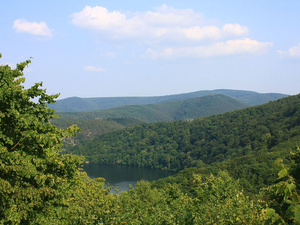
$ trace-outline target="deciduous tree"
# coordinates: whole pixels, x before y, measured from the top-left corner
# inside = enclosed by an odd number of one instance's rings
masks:
[[[82,159],[78,156],[64,155],[59,154],[62,146],[61,138],[72,135],[80,129],[74,125],[65,130],[61,130],[51,124],[50,119],[55,118],[54,110],[47,107],[47,104],[56,102],[54,99],[59,95],[47,95],[45,89],[42,89],[42,83],[37,83],[26,90],[23,85],[25,81],[23,70],[32,61],[28,60],[19,64],[13,69],[7,65],[0,65],[0,219],[0,223],[15,224],[20,223],[24,224],[45,223],[50,221],[55,222],[55,218],[60,219],[60,209],[67,208],[68,204],[66,197],[68,191],[80,176],[78,169]]]

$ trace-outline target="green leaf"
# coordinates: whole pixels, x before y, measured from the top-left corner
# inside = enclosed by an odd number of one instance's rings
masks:
[[[278,172],[278,176],[280,180],[282,178],[288,176],[288,172],[285,168],[281,170]]]
[[[297,223],[300,223],[300,205],[296,205],[298,206],[295,206],[294,210],[295,220]]]

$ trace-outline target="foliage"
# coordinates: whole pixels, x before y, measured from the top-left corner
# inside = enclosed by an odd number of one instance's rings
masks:
[[[148,167],[174,171],[178,171],[190,167],[204,167],[206,171],[214,173],[220,169],[229,171],[230,175],[237,179],[240,178],[244,188],[251,192],[257,192],[260,187],[270,185],[276,178],[268,174],[275,174],[272,165],[276,158],[289,156],[287,149],[293,148],[300,139],[300,95],[296,95],[263,105],[213,116],[197,119],[190,121],[163,122],[151,124],[143,124],[99,136],[80,145],[75,146],[68,150],[69,153],[84,155],[88,160],[95,162],[130,165]]]
[[[104,188],[104,178],[90,179],[79,167],[83,158],[78,156],[58,154],[62,149],[62,138],[75,133],[79,129],[75,126],[63,130],[59,129],[50,122],[55,117],[54,110],[48,108],[47,104],[53,103],[56,95],[47,95],[45,90],[41,89],[42,83],[36,84],[27,90],[21,85],[24,83],[23,70],[30,62],[30,60],[23,63],[18,64],[16,69],[12,69],[8,66],[0,66],[0,203],[0,224],[179,224],[272,224],[287,223],[300,224],[299,180],[291,175],[299,173],[300,152],[299,148],[292,155],[291,170],[287,169],[279,158],[275,164],[280,168],[278,183],[264,190],[260,196],[252,199],[246,196],[239,181],[234,179],[226,172],[219,172],[215,175],[207,173],[214,170],[221,170],[229,166],[226,161],[214,167],[212,162],[206,168],[204,162],[197,160],[199,168],[190,168],[183,171],[177,176],[153,183],[140,181],[135,189],[124,192],[120,195],[110,194],[110,188]],[[143,130],[144,138],[151,138],[145,147],[153,142],[159,141],[164,147],[164,136],[152,136],[157,126],[163,133],[171,136],[175,124],[179,130],[181,147],[185,151],[189,139],[198,125],[209,123],[207,129],[218,122],[214,116],[210,122],[205,119],[199,120],[194,124],[185,122],[154,124],[151,130]],[[295,108],[289,107],[284,109],[283,113],[288,113],[288,119],[281,115],[282,120],[277,124],[270,126],[271,137],[279,129],[275,127],[280,125],[287,133],[285,137],[280,136],[281,143],[287,143],[287,140],[298,140],[298,128],[295,124],[299,124],[297,96],[289,100]],[[243,162],[250,162],[255,160],[245,153]],[[186,161],[193,161],[194,154],[187,152]],[[137,139],[128,127],[124,136],[130,135]],[[201,170],[207,170],[206,175],[201,175]],[[266,139],[267,145],[275,141]],[[228,114],[223,116],[230,119],[232,115]],[[165,160],[171,162],[166,153]],[[275,144],[267,150],[280,145]],[[264,156],[262,151],[258,157]],[[152,131],[151,135],[146,134]]]
[[[68,149],[74,145],[81,144],[82,142],[97,136],[117,130],[147,122],[169,121],[180,120],[189,120],[200,117],[227,112],[245,107],[245,105],[225,95],[211,95],[202,97],[180,101],[149,105],[134,105],[110,109],[98,111],[84,112],[78,112],[60,113],[61,118],[52,120],[52,124],[53,124],[60,128],[65,128],[74,124],[76,124],[80,127],[81,131],[79,135],[64,140],[64,148]]]
[[[68,149],[83,142],[96,136],[111,132],[122,129],[134,125],[141,124],[142,122],[138,120],[134,119],[126,118],[110,119],[96,119],[74,120],[67,120],[59,118],[51,121],[51,123],[59,128],[64,129],[75,124],[80,128],[81,132],[75,136],[69,137],[63,139],[64,149]]]
[[[280,223],[284,221],[289,224],[300,224],[300,198],[299,193],[300,183],[296,181],[284,164],[282,159],[278,158],[274,164],[279,170],[278,175],[278,183],[275,184],[267,188],[262,191],[263,195],[268,203],[269,207],[273,209],[272,219],[271,217],[269,221],[276,222],[280,222]],[[300,166],[299,161],[300,163],[300,150],[298,147],[295,153],[291,153],[296,166],[295,170],[299,171]]]
[[[85,224],[93,219],[94,215],[91,209],[87,207],[88,201],[95,192],[100,193],[94,200],[98,202],[93,206],[101,206],[99,210],[107,207],[104,202],[108,193],[103,187],[103,183],[97,184],[79,171],[78,167],[84,158],[68,155],[60,155],[62,143],[61,138],[69,136],[80,130],[74,126],[62,131],[50,123],[50,119],[55,118],[54,111],[47,107],[59,95],[47,95],[45,90],[41,89],[42,83],[38,83],[26,90],[22,85],[25,81],[23,70],[31,62],[28,60],[17,65],[15,70],[6,65],[0,66],[0,189],[0,224],[67,224],[69,219],[81,222],[75,224]],[[98,201],[101,195],[102,203]],[[73,212],[78,212],[74,216]]]
[[[228,174],[223,172],[216,177],[212,175],[204,177],[194,174],[193,180],[195,196],[186,195],[176,184],[167,184],[161,188],[153,188],[150,183],[143,181],[139,182],[136,188],[127,192],[122,192],[119,198],[118,209],[115,213],[112,224],[120,224],[128,222],[130,224],[250,224],[262,224],[268,217],[262,212],[263,207],[258,201],[253,201],[246,197],[240,189],[238,182],[229,177]]]
[[[106,118],[133,118],[139,120],[143,122],[154,122],[167,121],[182,120],[193,119],[198,117],[202,117],[210,115],[218,114],[238,109],[245,108],[246,105],[230,97],[224,95],[218,94],[220,95],[210,95],[201,97],[178,101],[155,104],[145,105],[131,105],[115,108],[87,112],[83,112],[61,113],[61,118],[64,120],[82,120],[86,118],[93,119]]]

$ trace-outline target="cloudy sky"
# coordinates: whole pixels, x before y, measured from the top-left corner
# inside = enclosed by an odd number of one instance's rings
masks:
[[[273,92],[297,95],[300,91],[300,0],[208,0],[164,0],[141,1],[133,0],[124,1],[106,0],[47,1],[29,0],[2,0],[0,8],[0,52],[3,56],[0,63],[12,65],[32,57],[32,63],[25,71],[27,88],[34,83],[42,81],[49,94],[61,93],[60,99],[74,96],[83,97],[150,96],[156,96],[191,92],[202,90],[225,89],[249,90],[263,93]]]

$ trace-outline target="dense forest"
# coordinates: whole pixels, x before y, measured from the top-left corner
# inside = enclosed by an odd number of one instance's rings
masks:
[[[66,128],[75,124],[79,126],[81,131],[74,136],[63,139],[64,144],[64,148],[68,148],[71,146],[79,144],[96,136],[100,135],[114,131],[123,129],[127,127],[144,123],[144,122],[137,119],[131,118],[123,118],[101,119],[92,119],[74,120],[70,120],[55,118],[57,119],[50,120],[52,124],[62,129],[66,129]]]
[[[60,113],[60,118],[51,121],[52,123],[58,127],[64,129],[71,125],[76,124],[80,127],[81,131],[78,135],[64,140],[65,148],[69,148],[69,145],[80,144],[82,141],[90,139],[97,136],[127,127],[148,122],[170,121],[179,120],[190,120],[198,117],[202,117],[210,115],[218,114],[246,107],[245,105],[234,99],[224,95],[210,95],[207,96],[185,100],[151,105],[135,105],[109,109],[105,110],[99,110],[87,112],[78,112]]]
[[[146,105],[130,105],[122,107],[114,108],[103,110],[99,110],[87,112],[60,113],[61,117],[58,121],[71,120],[76,121],[80,121],[88,119],[97,119],[126,118],[132,118],[140,120],[144,122],[150,123],[164,121],[185,120],[217,114],[235,110],[247,107],[248,106],[230,97],[223,95],[210,95],[206,96],[195,98],[179,101],[156,104]],[[58,122],[55,123],[59,124]]]
[[[16,69],[12,69],[7,65],[0,65],[0,224],[300,224],[300,199],[299,195],[300,149],[296,147],[299,142],[299,95],[286,98],[266,105],[196,120],[192,122],[184,122],[145,124],[97,137],[87,143],[96,143],[103,148],[105,143],[108,151],[104,153],[104,159],[110,160],[111,154],[117,154],[112,148],[120,149],[118,141],[122,142],[126,139],[137,155],[151,152],[159,157],[159,152],[164,152],[164,156],[168,156],[164,148],[170,144],[170,160],[158,161],[158,166],[164,169],[175,169],[172,156],[178,153],[180,167],[198,166],[187,168],[172,177],[152,183],[140,181],[136,188],[123,192],[119,195],[110,193],[110,188],[105,188],[103,178],[90,179],[80,168],[84,158],[76,155],[62,154],[62,139],[79,131],[76,125],[61,130],[50,122],[57,117],[53,109],[48,108],[48,104],[54,103],[58,95],[47,95],[45,89],[41,89],[42,83],[38,83],[27,89],[22,85],[25,81],[23,70],[31,62],[28,60],[17,65]],[[244,172],[250,169],[247,159],[263,163],[278,155],[282,157],[273,161],[275,168],[269,175],[278,178],[251,196],[243,190],[243,183],[230,175],[230,161],[240,165]],[[123,156],[129,155],[129,162],[136,163],[134,155],[126,149]],[[86,143],[81,149],[89,154]],[[142,149],[140,153],[134,143],[139,144]],[[201,170],[211,170],[211,173],[202,173]],[[216,156],[220,163],[214,166]],[[96,160],[103,159],[98,153]],[[219,147],[222,141],[226,148]],[[118,135],[118,140],[112,137]]]
[[[258,188],[269,183],[275,181],[267,174],[272,172],[272,163],[279,156],[284,157],[289,154],[289,150],[295,148],[300,140],[300,95],[281,99],[264,105],[208,117],[196,119],[192,121],[178,121],[169,123],[165,122],[139,125],[99,136],[86,142],[68,149],[68,153],[84,155],[89,161],[114,164],[122,164],[155,168],[174,171],[179,171],[188,167],[206,167],[210,165],[228,170],[233,177],[242,179],[249,184],[249,178],[251,174],[251,183]]]

